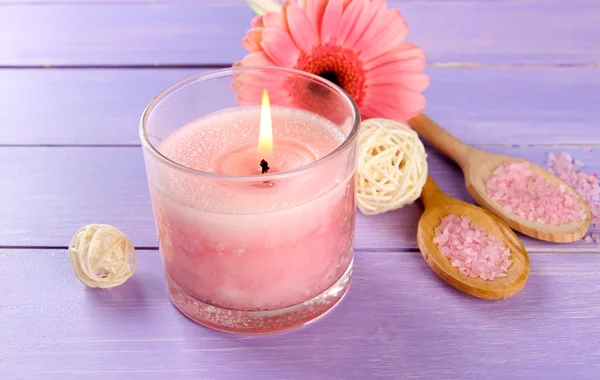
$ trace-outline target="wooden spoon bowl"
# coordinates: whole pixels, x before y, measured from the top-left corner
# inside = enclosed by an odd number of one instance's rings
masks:
[[[464,173],[467,190],[476,203],[489,210],[494,210],[495,214],[503,220],[512,228],[526,235],[537,239],[551,242],[564,243],[576,241],[584,237],[588,230],[591,220],[591,213],[587,204],[580,194],[565,182],[545,169],[533,163],[517,158],[480,151],[473,150],[469,157],[470,162],[465,166]],[[533,221],[523,218],[518,215],[505,211],[501,204],[488,196],[486,185],[487,180],[491,177],[494,170],[501,165],[510,162],[527,162],[531,169],[543,176],[545,180],[557,186],[565,185],[565,191],[576,197],[586,212],[586,219],[582,221],[555,225]]]
[[[587,203],[580,194],[564,181],[544,168],[526,160],[508,156],[495,154],[475,149],[457,139],[424,114],[420,114],[407,122],[415,131],[458,164],[464,173],[466,187],[469,193],[478,205],[487,209],[507,223],[510,227],[528,236],[544,241],[565,243],[579,240],[587,233],[591,220],[591,213]],[[582,221],[555,225],[529,220],[504,210],[502,206],[488,195],[486,184],[495,169],[501,165],[509,162],[522,162],[526,163],[549,182],[558,186],[564,185],[567,192],[575,196],[587,217]]]
[[[509,298],[523,289],[530,271],[530,262],[526,249],[512,230],[500,219],[488,211],[444,194],[437,186],[429,176],[422,192],[421,199],[425,207],[425,211],[421,217],[418,225],[417,240],[419,248],[424,258],[435,273],[449,284],[459,290],[476,297],[496,300]],[[432,242],[435,236],[435,229],[441,222],[442,218],[449,215],[468,216],[472,222],[498,238],[510,249],[512,263],[508,269],[506,277],[500,277],[493,280],[484,280],[478,277],[474,278],[464,275],[456,268],[452,266],[450,260],[439,251],[437,243]]]

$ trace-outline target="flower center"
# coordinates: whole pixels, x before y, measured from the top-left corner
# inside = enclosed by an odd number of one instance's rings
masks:
[[[325,45],[317,45],[308,53],[302,52],[296,65],[295,68],[301,70],[317,75],[332,82],[341,87],[352,97],[359,107],[361,106],[364,98],[365,90],[365,73],[362,63],[356,54],[352,50],[346,49],[334,44],[330,43]]]
[[[340,86],[340,83],[337,74],[333,71],[328,71],[318,74],[320,76],[325,79],[330,81],[339,86]]]

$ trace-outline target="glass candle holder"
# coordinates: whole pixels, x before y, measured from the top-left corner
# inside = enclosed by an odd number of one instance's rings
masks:
[[[307,324],[331,310],[346,294],[351,281],[355,224],[355,184],[357,139],[360,117],[356,104],[341,88],[323,78],[299,71],[275,67],[234,67],[195,76],[176,84],[159,95],[148,105],[141,119],[140,133],[163,266],[170,299],[182,313],[199,324],[221,331],[255,334],[285,331]],[[270,124],[272,136],[270,148],[258,144]]]

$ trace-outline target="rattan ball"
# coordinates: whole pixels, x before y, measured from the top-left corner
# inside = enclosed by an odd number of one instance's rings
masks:
[[[91,224],[82,228],[76,233],[71,241],[68,252],[71,263],[76,275],[82,283],[90,287],[107,289],[121,285],[131,277],[135,271],[136,265],[136,255],[134,247],[130,239],[122,232],[116,228],[109,225],[97,224]]]
[[[428,168],[425,149],[416,132],[405,125],[395,121],[380,118],[366,119],[361,123],[359,135],[359,147],[357,181],[357,201],[359,210],[364,214],[369,215],[379,214],[398,209],[412,203],[419,198],[427,177]]]

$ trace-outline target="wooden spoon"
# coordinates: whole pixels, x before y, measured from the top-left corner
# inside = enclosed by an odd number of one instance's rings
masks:
[[[476,203],[492,212],[503,220],[512,228],[524,234],[537,239],[552,242],[572,242],[580,239],[587,233],[591,220],[591,215],[587,202],[570,185],[547,170],[529,161],[513,157],[495,154],[475,149],[457,139],[424,114],[420,114],[407,122],[415,131],[458,164],[464,173],[467,190]],[[567,191],[575,196],[586,213],[586,218],[582,221],[558,225],[546,224],[528,220],[512,213],[506,212],[499,203],[489,197],[486,188],[486,183],[496,168],[507,162],[527,162],[533,170],[544,176],[547,181],[558,185],[564,185]]]
[[[421,194],[421,200],[425,208],[418,225],[417,240],[419,248],[423,256],[435,273],[452,286],[466,293],[477,297],[489,299],[503,299],[508,298],[516,294],[524,287],[530,271],[530,262],[526,249],[512,230],[500,219],[486,210],[479,207],[448,196],[440,190],[429,175]],[[437,243],[432,242],[435,235],[435,228],[440,224],[443,217],[451,214],[459,216],[468,216],[472,222],[499,238],[510,249],[512,265],[508,268],[507,277],[499,277],[492,280],[484,280],[478,277],[474,278],[465,275],[451,265],[450,260],[439,251]]]

